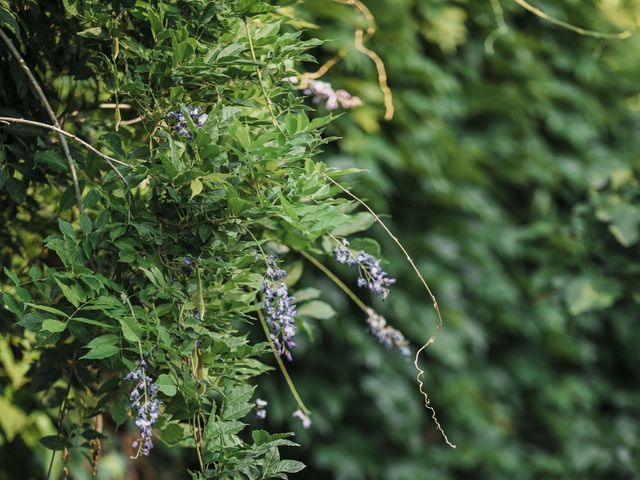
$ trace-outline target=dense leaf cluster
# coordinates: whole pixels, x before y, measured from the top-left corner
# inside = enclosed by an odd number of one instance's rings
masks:
[[[0,1],[0,27],[9,39],[0,48],[0,116],[11,118],[0,130],[0,256],[4,269],[0,318],[0,457],[16,459],[0,466],[0,478],[44,478],[50,469],[80,476],[86,468],[118,471],[108,459],[142,457],[129,469],[160,470],[169,458],[184,457],[167,468],[183,479],[189,468],[193,479],[283,478],[304,468],[300,461],[280,460],[279,447],[296,445],[284,435],[270,435],[261,429],[254,411],[254,378],[270,369],[263,361],[271,348],[258,324],[263,281],[270,253],[280,257],[287,272],[286,285],[294,289],[303,269],[296,250],[315,255],[330,254],[332,240],[370,227],[371,215],[353,213],[354,204],[340,197],[327,179],[345,174],[312,159],[327,140],[320,135],[330,116],[309,120],[303,98],[286,78],[296,74],[296,64],[312,60],[307,51],[320,42],[302,39],[287,11],[259,1],[235,0],[216,2],[189,0],[170,2],[73,0],[12,2]],[[72,160],[78,173],[81,205],[77,206],[69,168],[58,138],[49,130],[11,120],[22,118],[52,124],[32,83],[8,46],[13,43],[41,86],[69,139]],[[295,291],[299,325],[310,331],[311,319],[331,317],[333,309],[318,299],[319,290]],[[309,411],[289,409],[306,422]],[[152,428],[156,445],[148,461]],[[85,148],[77,139],[93,144],[97,151]]]

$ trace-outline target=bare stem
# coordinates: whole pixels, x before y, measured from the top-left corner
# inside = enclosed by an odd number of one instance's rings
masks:
[[[26,119],[23,118],[7,117],[0,116],[0,123],[13,124],[23,124],[48,129],[54,131],[75,141],[82,145],[105,160],[116,174],[123,182],[127,187],[128,184],[125,178],[120,171],[116,168],[115,164],[119,164],[128,167],[130,166],[126,163],[111,157],[101,152],[91,145],[78,137],[57,126]]]
[[[626,39],[632,36],[630,31],[626,30],[616,33],[609,33],[599,32],[582,28],[555,18],[524,0],[513,0],[521,7],[533,14],[549,22],[558,26],[572,31],[581,35],[604,39]]]
[[[202,435],[200,431],[198,430],[198,426],[196,422],[196,415],[194,414],[191,426],[195,444],[196,450],[200,468],[203,473],[204,471],[204,464],[201,452],[200,446]]]
[[[365,4],[359,0],[333,0],[339,3],[350,6],[364,17],[367,23],[366,30],[359,27],[355,28],[354,41],[356,49],[371,59],[376,67],[379,85],[384,97],[385,109],[385,114],[384,118],[388,121],[392,119],[394,115],[394,109],[392,92],[388,85],[388,79],[384,62],[378,54],[364,45],[375,33],[377,28],[374,16]]]
[[[370,310],[358,296],[339,278],[327,267],[310,254],[304,251],[299,251],[299,253],[312,263],[316,267],[321,271],[332,281],[364,312],[368,315]]]
[[[70,392],[71,388],[71,378],[67,385],[65,396],[61,404],[58,415],[57,420],[57,433],[59,437],[62,429],[62,423],[64,418],[66,407]],[[51,474],[56,452],[57,451],[53,450],[47,473],[46,480],[49,480]]]
[[[8,36],[0,28],[0,37],[7,46],[11,53],[15,58],[27,77],[36,94],[42,103],[55,127],[61,128],[56,116],[42,89],[16,47]],[[82,196],[79,184],[76,168],[67,143],[66,139],[62,133],[58,132],[59,137],[63,152],[69,168],[74,188],[77,204],[80,211],[83,209]]]
[[[425,372],[419,367],[419,358],[421,353],[429,346],[433,344],[439,332],[443,326],[443,319],[435,296],[412,259],[402,244],[398,239],[390,230],[378,215],[362,200],[327,174],[323,172],[323,176],[334,185],[365,208],[374,218],[377,222],[400,249],[403,253],[426,291],[430,297],[435,311],[437,315],[438,323],[434,332],[420,349],[416,353],[414,360],[414,365],[417,371],[416,379],[419,385],[419,390],[423,396],[425,401],[425,407],[430,410],[432,419],[447,444],[453,448],[457,448],[449,440],[446,434],[437,419],[435,409],[431,406],[429,397],[427,393],[423,388],[424,384],[422,380]]]
[[[198,313],[200,321],[204,321],[205,310],[204,295],[201,277],[200,270],[199,266],[196,265],[196,273],[197,291]]]

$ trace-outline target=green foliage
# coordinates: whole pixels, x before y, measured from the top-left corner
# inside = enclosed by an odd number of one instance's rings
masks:
[[[317,342],[308,346],[303,379],[298,376],[302,396],[317,399],[314,428],[302,441],[309,466],[301,478],[389,480],[490,478],[495,479],[637,478],[640,469],[638,372],[637,217],[640,146],[638,135],[639,35],[624,41],[607,41],[581,36],[545,22],[509,1],[373,0],[365,2],[377,19],[378,31],[368,44],[385,60],[397,111],[393,122],[382,122],[383,106],[371,61],[352,48],[353,29],[363,21],[347,6],[326,7],[326,1],[307,1],[298,11],[319,27],[310,34],[329,40],[315,55],[322,61],[344,47],[350,53],[322,78],[363,98],[365,105],[334,122],[327,133],[344,137],[322,157],[332,166],[354,165],[370,172],[358,177],[358,192],[368,197],[378,211],[391,213],[391,222],[433,286],[445,319],[445,327],[424,359],[426,385],[441,421],[458,447],[455,452],[445,447],[413,392],[413,371],[396,359],[388,357],[347,318],[357,314],[335,294],[336,318],[322,322]],[[378,239],[398,283],[386,303],[388,315],[417,345],[425,340],[436,325],[428,302],[399,253],[380,231]],[[638,2],[609,2],[531,1],[549,14],[583,27],[608,33],[634,27]],[[500,23],[491,5],[501,5],[508,31],[496,36]],[[326,292],[333,288],[320,277],[307,280]]]
[[[15,459],[0,468],[0,478],[29,478],[58,477],[62,468],[82,478],[84,454],[92,468],[109,469],[109,458],[119,451],[137,458],[140,453],[130,393],[135,386],[123,378],[145,361],[144,377],[155,383],[162,406],[154,432],[167,448],[153,449],[155,469],[183,479],[189,470],[193,479],[282,479],[305,468],[301,462],[281,459],[280,448],[297,445],[281,434],[271,435],[260,429],[254,413],[255,378],[271,369],[264,361],[271,348],[255,325],[265,267],[264,250],[286,257],[288,287],[294,287],[304,268],[292,250],[323,252],[320,241],[329,234],[347,235],[370,227],[371,216],[354,213],[354,204],[338,197],[325,178],[329,173],[324,164],[311,160],[328,140],[320,135],[332,116],[309,119],[302,98],[286,79],[300,62],[313,60],[307,51],[320,42],[302,39],[292,17],[264,2],[237,0],[214,2],[77,1],[29,2],[0,1],[0,28],[10,36],[46,94],[65,130],[99,149],[100,156],[69,139],[72,159],[78,173],[83,210],[77,209],[68,163],[51,131],[10,121],[0,129],[0,223],[0,257],[4,266],[0,320],[0,403],[9,414],[0,417],[0,456]],[[4,42],[0,52],[0,116],[51,123],[32,84]],[[298,301],[301,325],[310,333],[313,321],[331,318],[335,310],[318,298],[320,292],[307,289]],[[154,393],[144,386],[145,403]]]

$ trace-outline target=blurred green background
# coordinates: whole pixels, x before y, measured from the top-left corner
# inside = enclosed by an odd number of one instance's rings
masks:
[[[308,268],[302,281],[321,285],[339,312],[334,319],[322,321],[292,373],[314,412],[314,429],[298,433],[304,452],[292,452],[310,465],[297,478],[355,480],[484,479],[640,479],[640,360],[638,231],[640,221],[638,168],[640,164],[640,2],[576,0],[534,2],[548,14],[582,27],[605,32],[636,30],[631,39],[615,41],[579,35],[545,22],[509,0],[373,0],[365,2],[377,19],[378,31],[368,45],[385,59],[397,112],[392,122],[383,122],[382,100],[372,62],[353,48],[354,25],[363,23],[349,6],[330,5],[324,0],[307,0],[295,11],[319,28],[307,31],[328,41],[316,54],[321,63],[345,46],[350,53],[322,79],[362,97],[366,106],[345,113],[328,133],[343,138],[327,149],[323,159],[333,166],[358,166],[369,172],[349,179],[379,212],[384,212],[436,292],[447,325],[424,357],[427,389],[456,450],[446,447],[435,429],[416,389],[413,366],[391,351],[382,350],[365,331],[363,318],[325,278]],[[399,279],[387,302],[376,306],[418,346],[434,331],[436,320],[430,303],[398,248],[376,229],[388,270]],[[263,386],[276,430],[292,407],[280,380],[274,374]]]

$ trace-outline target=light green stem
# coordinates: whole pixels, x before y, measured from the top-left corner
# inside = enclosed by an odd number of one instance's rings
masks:
[[[251,54],[253,62],[256,64],[255,68],[262,93],[263,95],[272,120],[273,125],[277,127],[280,132],[284,134],[282,127],[278,121],[273,107],[273,103],[266,90],[266,87],[263,80],[261,71],[258,65],[257,66],[258,61],[256,56],[254,47],[251,35],[249,26],[246,18],[243,19],[247,36]]]
[[[259,308],[257,314],[266,337],[272,349],[274,356],[284,378],[290,390],[300,409],[307,416],[311,414],[310,410],[305,406],[281,358],[278,354],[275,346],[270,336],[270,332],[263,314]]]
[[[332,281],[364,312],[368,314],[370,309],[364,303],[347,285],[322,263],[310,254],[304,251],[299,251],[299,253],[312,263],[316,267],[321,271]]]
[[[433,293],[411,257],[403,245],[371,207],[370,207],[361,199],[326,173],[321,174],[331,183],[336,186],[346,194],[361,205],[373,216],[376,221],[399,248],[405,256],[408,262],[430,298],[437,316],[438,323],[435,330],[425,343],[416,353],[414,359],[414,365],[417,371],[416,380],[419,386],[419,390],[423,396],[425,403],[425,407],[430,410],[432,418],[438,430],[447,444],[453,448],[457,448],[454,444],[450,442],[443,428],[437,419],[435,409],[431,406],[430,399],[427,393],[424,389],[424,371],[419,365],[419,358],[425,349],[435,342],[437,336],[443,326],[443,320],[436,297]]]
[[[197,292],[198,312],[200,321],[204,320],[205,311],[205,307],[203,290],[200,271],[200,267],[196,266],[196,270]]]

